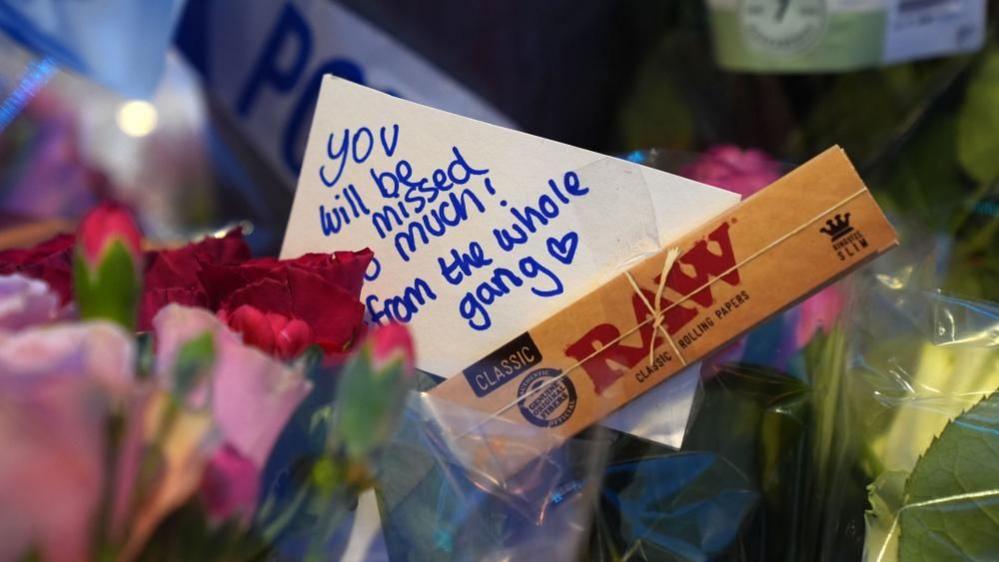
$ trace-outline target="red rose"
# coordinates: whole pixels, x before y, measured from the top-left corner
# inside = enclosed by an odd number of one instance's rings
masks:
[[[141,305],[138,326],[139,330],[150,330],[153,316],[164,306],[171,303],[203,307],[208,306],[208,297],[201,284],[199,274],[205,264],[228,264],[239,263],[250,258],[250,250],[243,238],[241,230],[234,229],[221,238],[209,237],[199,242],[186,245],[177,249],[153,251],[146,253],[145,288]]]
[[[198,275],[208,296],[207,306],[216,311],[235,330],[243,333],[248,342],[274,353],[269,343],[287,337],[296,343],[305,333],[294,321],[303,322],[311,332],[308,344],[319,344],[328,355],[345,351],[362,334],[364,308],[359,299],[364,273],[372,257],[370,249],[357,252],[337,252],[333,255],[323,254],[308,254],[297,259],[280,261],[268,258],[251,260],[239,264],[225,265],[206,264]],[[279,355],[295,348],[288,342]]]
[[[220,318],[236,332],[242,334],[245,342],[281,359],[291,359],[297,357],[310,345],[314,338],[311,328],[303,321],[296,319],[290,319],[280,314],[261,311],[250,305],[241,305],[231,313],[224,310],[219,312]]]
[[[153,316],[169,303],[207,308],[215,312],[234,330],[242,334],[247,342],[281,358],[295,357],[311,344],[318,344],[330,356],[346,351],[363,333],[363,306],[359,300],[365,272],[372,258],[370,250],[329,254],[308,254],[292,260],[249,259],[250,251],[238,229],[220,238],[210,238],[172,250],[145,252],[144,288],[138,319],[138,331],[150,330]],[[46,281],[67,302],[72,300],[72,257],[74,236],[63,235],[30,249],[0,252],[0,274],[17,272]]]
[[[199,242],[186,245],[180,248],[145,252],[144,288],[138,325],[139,330],[149,330],[153,316],[166,304],[173,303],[195,306],[207,306],[207,296],[201,285],[198,275],[203,263],[224,264],[236,263],[249,259],[250,251],[239,229],[234,229],[221,238],[209,237]],[[0,251],[0,275],[19,273],[45,281],[61,298],[63,304],[73,301],[72,282],[72,259],[76,236],[64,233],[31,248]]]
[[[60,234],[31,248],[0,251],[0,275],[7,275],[15,273],[21,273],[29,277],[45,281],[60,297],[62,305],[72,301],[72,260],[75,237],[70,234]]]

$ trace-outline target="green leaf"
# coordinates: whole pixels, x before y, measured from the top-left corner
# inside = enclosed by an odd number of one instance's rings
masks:
[[[898,155],[884,162],[883,179],[875,182],[879,199],[920,224],[927,232],[952,231],[954,217],[964,211],[962,204],[967,196],[964,177],[955,156],[957,132],[955,121],[950,115],[933,114],[911,133]]]
[[[981,182],[987,182],[999,177],[999,47],[994,46],[985,52],[984,59],[969,84],[964,103],[958,119],[958,132],[957,147],[959,160],[969,175]]]
[[[799,146],[791,146],[796,152],[807,153],[835,144],[843,146],[855,161],[863,165],[882,151],[885,145],[893,141],[898,128],[913,105],[914,97],[913,92],[922,92],[930,77],[919,75],[913,65],[898,65],[888,68],[841,74],[824,83],[825,92],[818,92],[801,130],[797,131]]]
[[[999,391],[984,399],[949,424],[917,463],[906,485],[906,504],[900,511],[899,555],[902,562],[954,560],[999,560]]]

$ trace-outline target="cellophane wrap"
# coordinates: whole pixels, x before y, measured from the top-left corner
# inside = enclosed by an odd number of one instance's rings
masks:
[[[567,561],[576,559],[583,550],[608,446],[608,430],[597,429],[566,442],[548,443],[554,438],[535,426],[507,421],[422,394],[410,400],[401,429],[384,458],[378,480],[377,493],[386,548],[390,559],[415,561],[472,560],[480,561],[521,560]],[[468,456],[482,453],[481,441],[486,440],[492,453],[486,458]],[[524,467],[510,475],[509,462]]]
[[[902,249],[768,322],[716,357],[703,371],[703,391],[682,449],[677,452],[623,436],[613,445],[587,559],[790,561],[995,559],[999,472],[999,305],[963,299],[937,289],[948,270],[950,240],[925,235],[911,228]],[[807,327],[820,307],[838,309],[837,319],[808,333]]]
[[[780,313],[709,357],[702,366],[697,399],[680,450],[608,429],[590,430],[561,445],[541,430],[421,395],[410,400],[401,432],[383,459],[377,487],[385,549],[390,560],[626,560],[799,561],[908,560],[928,551],[938,559],[956,551],[968,559],[989,559],[994,548],[995,482],[999,482],[998,406],[991,395],[999,385],[999,310],[994,304],[967,300],[940,291],[953,248],[948,238],[929,235],[918,227],[907,229],[902,248]]]
[[[999,369],[999,304],[967,300],[933,289],[947,257],[947,240],[940,239],[912,245],[907,265],[885,263],[866,278],[850,320],[850,364],[841,431],[850,432],[854,472],[869,482],[865,553],[866,561],[966,559],[981,560],[994,559],[999,551]]]

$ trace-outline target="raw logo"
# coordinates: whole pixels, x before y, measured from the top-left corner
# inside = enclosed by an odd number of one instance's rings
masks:
[[[689,300],[675,306],[673,301],[663,296],[659,304],[661,310],[669,309],[665,315],[665,326],[669,334],[675,334],[699,315],[700,311],[713,305],[715,300],[708,282],[717,277],[732,287],[740,284],[739,270],[735,269],[736,261],[729,233],[730,223],[725,221],[680,257],[667,277],[666,286],[679,295],[690,295]],[[618,343],[611,345],[623,332],[620,327],[605,322],[592,328],[581,338],[567,348],[566,355],[583,363],[582,368],[593,381],[596,393],[600,393],[649,356],[649,346],[655,336],[657,347],[662,338],[654,334],[651,322],[640,327],[641,343],[635,346]],[[635,323],[641,323],[650,315],[644,299],[635,294],[632,300]],[[642,290],[649,303],[657,297],[652,291]],[[720,251],[712,253],[708,242],[714,243]],[[589,356],[602,348],[602,352],[587,360]],[[658,275],[652,282],[656,286],[660,280]]]

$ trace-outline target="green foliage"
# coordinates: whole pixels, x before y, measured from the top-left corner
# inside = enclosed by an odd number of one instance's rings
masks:
[[[717,109],[726,93],[718,86],[723,76],[711,65],[706,65],[701,58],[705,56],[700,36],[685,30],[677,30],[663,38],[661,42],[653,48],[636,73],[634,84],[621,105],[618,117],[619,136],[625,150],[640,150],[652,148],[694,149],[701,132],[714,130],[720,121],[725,122],[725,116]]]
[[[21,556],[18,560],[18,562],[44,562],[41,553],[36,549],[31,549],[30,551]]]
[[[897,558],[897,543],[898,537],[896,515],[902,506],[905,482],[909,473],[902,471],[888,471],[881,474],[868,488],[870,508],[865,515],[866,545],[865,560],[871,562],[895,562]]]
[[[895,158],[885,161],[880,174],[875,175],[875,195],[891,209],[918,223],[919,227],[929,232],[950,232],[955,228],[954,219],[963,208],[969,191],[955,156],[956,124],[950,116],[936,114],[927,118],[921,126],[915,129]]]
[[[960,162],[969,175],[979,182],[988,182],[999,178],[999,47],[992,45],[985,53],[978,69],[968,85],[964,103],[958,117],[957,155]]]
[[[957,418],[947,426],[917,463],[905,486],[906,504],[900,512],[899,555],[902,562],[941,560],[996,560],[999,556],[999,393],[994,393]]]
[[[300,551],[299,559],[311,561],[335,559],[331,552],[342,523],[356,504],[358,494],[372,485],[374,477],[382,465],[386,447],[398,427],[412,381],[402,357],[377,367],[372,360],[370,345],[360,347],[346,364],[336,367],[324,365],[318,352],[307,353],[302,359],[313,388],[284,429],[268,462],[263,481],[263,500],[255,524],[268,544],[287,545],[296,552]],[[406,468],[412,470],[412,462]]]
[[[232,520],[219,524],[213,524],[208,518],[202,505],[196,501],[190,501],[173,513],[158,526],[156,531],[142,550],[136,562],[166,562],[189,561],[216,562],[248,562],[256,560],[275,560],[269,546],[260,541],[260,537],[251,531],[247,531],[239,521]]]
[[[838,143],[861,165],[877,157],[894,139],[900,124],[919,98],[916,94],[929,79],[925,73],[917,72],[913,65],[898,65],[890,68],[842,74],[825,80],[814,80],[815,97],[800,126],[791,136],[790,150],[805,157]]]

